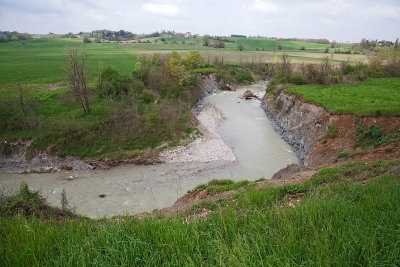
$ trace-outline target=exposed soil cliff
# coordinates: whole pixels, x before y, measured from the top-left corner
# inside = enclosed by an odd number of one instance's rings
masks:
[[[330,114],[322,107],[309,103],[303,102],[299,96],[294,95],[283,92],[273,98],[269,98],[267,93],[262,100],[262,106],[277,132],[293,147],[301,162],[302,163],[307,165],[309,160],[307,155],[312,151],[315,141],[325,135],[331,122]]]
[[[395,139],[376,148],[372,147],[367,148],[357,147],[357,121],[362,123],[368,127],[375,124],[384,134],[400,134],[400,115],[382,115],[378,116],[368,115],[344,114],[334,114],[327,111],[321,106],[303,101],[301,97],[281,91],[277,96],[272,97],[267,94],[263,99],[262,106],[275,129],[288,143],[292,145],[302,164],[306,165],[327,164],[341,161],[391,159],[400,157],[400,139]],[[335,126],[334,132],[328,132],[330,126]]]

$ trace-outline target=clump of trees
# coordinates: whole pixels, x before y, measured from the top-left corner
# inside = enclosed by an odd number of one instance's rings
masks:
[[[7,31],[0,31],[0,43],[2,43],[11,41],[26,40],[32,39],[32,37],[30,34],[26,33],[20,33],[16,31],[11,32]]]
[[[191,51],[183,56],[176,52],[166,55],[155,54],[151,57],[147,56],[139,57],[132,75],[123,75],[113,68],[109,67],[100,68],[96,84],[96,91],[99,97],[107,99],[113,109],[112,119],[102,126],[102,132],[107,136],[119,141],[130,140],[142,140],[144,144],[135,144],[135,146],[156,146],[161,141],[179,137],[192,123],[191,107],[199,98],[202,94],[201,84],[202,79],[191,73],[192,69],[204,66],[204,58],[196,51]]]

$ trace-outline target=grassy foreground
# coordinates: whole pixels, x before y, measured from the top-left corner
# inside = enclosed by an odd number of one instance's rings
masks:
[[[399,103],[400,95],[400,78],[381,78],[363,82],[332,85],[317,85],[313,84],[309,85],[294,86],[287,89],[288,92],[294,93],[303,96],[304,100],[313,102],[319,104],[321,104],[330,111],[339,112],[346,112],[360,114],[378,114],[382,113],[391,114],[395,114],[400,113],[400,107]]]
[[[116,265],[133,266],[187,265],[192,266],[288,266],[299,265],[348,266],[354,265],[381,266],[395,266],[400,264],[400,205],[400,188],[399,162],[354,163],[340,168],[324,169],[310,181],[297,185],[257,189],[250,185],[245,185],[233,199],[220,199],[214,203],[213,213],[203,221],[193,220],[185,223],[182,218],[157,218],[140,220],[112,221],[70,220],[62,222],[57,222],[22,216],[0,217],[0,265],[7,266],[35,265],[39,266],[70,265],[82,266],[91,265],[112,266]],[[302,199],[290,205],[292,198]]]

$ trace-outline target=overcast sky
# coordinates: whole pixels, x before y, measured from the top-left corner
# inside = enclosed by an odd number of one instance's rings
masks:
[[[59,33],[89,31],[97,29],[126,30],[136,33],[148,33],[161,30],[174,30],[178,32],[188,32],[203,34],[222,35],[239,34],[284,37],[319,38],[333,39],[339,41],[358,41],[362,38],[393,40],[400,36],[400,0],[327,0],[323,1],[311,0],[179,0],[156,0],[152,1],[134,0],[0,0],[0,30],[13,30],[32,33],[46,33],[50,32]]]

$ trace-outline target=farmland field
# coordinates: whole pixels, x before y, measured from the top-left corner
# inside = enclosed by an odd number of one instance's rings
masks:
[[[60,39],[38,39],[6,43],[0,43],[0,77],[0,90],[7,86],[11,86],[21,82],[31,85],[56,84],[65,80],[63,69],[65,48],[73,44],[84,45],[87,50],[87,61],[89,80],[93,80],[97,73],[99,66],[111,66],[123,73],[128,74],[133,70],[137,56],[141,54],[166,53],[176,50],[185,53],[190,50],[199,50],[206,59],[212,60],[216,57],[223,57],[225,63],[266,62],[278,62],[283,51],[254,51],[252,47],[263,43],[265,50],[273,50],[270,40],[273,44],[278,40],[270,39],[245,39],[250,45],[248,50],[240,52],[229,43],[225,49],[216,49],[203,46],[199,38],[189,38],[185,43],[165,44],[161,42],[155,43],[122,43],[82,44],[82,40]],[[310,52],[305,52],[286,52],[293,63],[319,63],[324,57],[328,56],[334,61],[365,61],[365,56],[355,55],[342,55]],[[304,43],[299,42],[295,45],[288,41],[282,41],[288,49]],[[321,44],[308,43],[308,47],[315,46],[321,48]]]
[[[400,113],[400,106],[398,101],[400,98],[400,78],[384,78],[380,79],[375,79],[365,82],[348,84],[326,85],[305,85],[290,87],[287,91],[303,96],[304,100],[316,103],[321,104],[331,111],[338,112],[347,112],[361,114],[367,114],[384,113],[395,114]]]
[[[83,45],[81,40],[79,41],[68,39],[35,39],[22,41],[5,43],[0,43],[0,88],[2,89],[6,86],[14,85],[19,82],[30,84],[52,84],[64,81],[65,75],[63,69],[65,48],[73,44]],[[136,56],[121,48],[119,44],[86,44],[87,54],[87,65],[90,79],[95,78],[99,66],[113,66],[123,73],[127,73],[131,72],[134,66]]]

